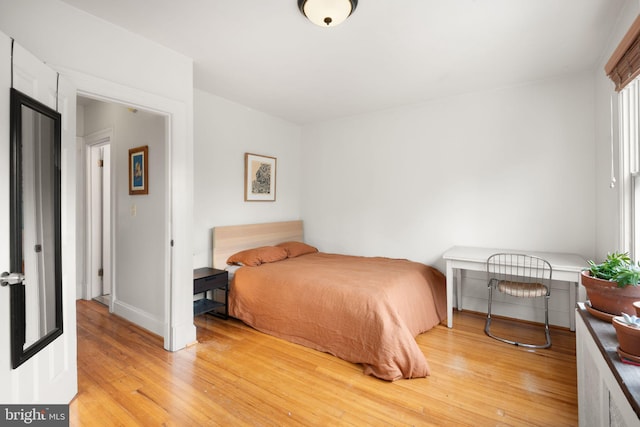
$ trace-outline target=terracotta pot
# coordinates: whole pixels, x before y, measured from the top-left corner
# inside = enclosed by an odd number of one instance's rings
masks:
[[[615,329],[619,344],[620,350],[631,355],[640,357],[640,328],[623,323],[621,315],[613,318],[612,323]]]
[[[585,287],[589,301],[594,309],[607,313],[620,316],[622,312],[632,315],[636,310],[633,303],[640,300],[640,286],[628,286],[621,288],[617,287],[617,283],[597,278],[591,276],[589,270],[584,270],[581,274],[581,284]]]

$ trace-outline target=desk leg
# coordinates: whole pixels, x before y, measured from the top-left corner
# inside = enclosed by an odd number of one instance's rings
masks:
[[[456,287],[457,285],[456,292],[456,307],[458,311],[462,311],[462,270],[460,269],[456,269]]]
[[[447,325],[450,329],[453,327],[453,279],[454,281],[452,262],[447,260],[446,265],[446,282],[447,304]]]

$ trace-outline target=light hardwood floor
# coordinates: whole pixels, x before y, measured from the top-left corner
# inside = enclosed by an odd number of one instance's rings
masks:
[[[431,366],[432,374],[429,378],[385,382],[362,374],[361,366],[260,333],[233,319],[225,321],[205,314],[196,318],[198,344],[172,354],[162,349],[162,339],[108,312],[105,307],[95,302],[79,301],[77,305],[79,393],[70,406],[71,426],[159,426],[164,425],[187,426],[223,425],[228,426],[323,425],[362,425],[543,426],[577,425],[577,402],[574,334],[566,330],[552,329],[552,349],[534,351],[501,343],[483,335],[484,317],[463,311],[454,313],[454,330],[441,325],[419,336],[417,340]],[[544,337],[541,328],[517,322],[494,320],[493,332],[503,330],[525,336]]]

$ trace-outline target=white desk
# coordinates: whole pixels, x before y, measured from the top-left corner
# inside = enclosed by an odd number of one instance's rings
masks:
[[[461,291],[461,270],[486,271],[486,261],[491,254],[503,252],[511,252],[526,253],[522,251],[473,247],[454,246],[443,254],[443,258],[446,262],[447,288],[447,323],[449,328],[453,328],[453,288],[454,278],[457,286],[456,299],[456,308],[460,311]],[[569,322],[571,331],[575,331],[575,308],[577,299],[578,285],[580,281],[580,273],[587,265],[586,259],[577,254],[542,252],[526,252],[527,254],[537,256],[545,259],[552,265],[552,280],[566,281],[574,284],[573,292],[569,288]]]

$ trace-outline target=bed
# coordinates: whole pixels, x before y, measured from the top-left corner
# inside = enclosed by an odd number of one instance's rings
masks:
[[[446,316],[446,289],[444,275],[434,268],[411,261],[378,257],[363,257],[323,253],[310,246],[291,242],[303,242],[302,221],[224,227],[216,227],[213,231],[213,260],[215,268],[226,268],[228,259],[246,261],[244,266],[234,268],[229,294],[229,314],[262,332],[333,355],[350,362],[362,364],[365,374],[391,381],[403,378],[416,378],[428,376],[430,372],[426,358],[415,341],[415,337],[439,324]]]

